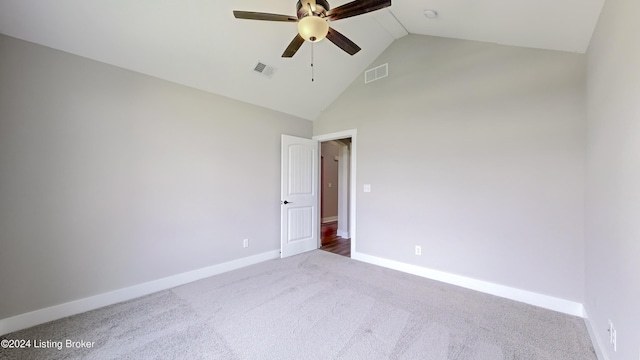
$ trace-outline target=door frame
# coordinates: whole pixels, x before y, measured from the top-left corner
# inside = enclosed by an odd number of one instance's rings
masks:
[[[357,129],[352,129],[339,132],[317,135],[312,137],[312,140],[317,140],[320,154],[320,147],[322,142],[347,138],[351,138],[351,142],[349,178],[350,199],[349,200],[349,230],[351,250],[351,257],[354,257],[356,246],[356,198],[357,190],[356,186],[357,144]],[[316,220],[319,232],[321,220],[319,211],[319,214]],[[321,179],[318,179],[318,195],[320,198],[320,190]],[[321,237],[319,233],[318,240],[318,248],[321,248]],[[318,173],[320,173],[320,169],[318,169]]]

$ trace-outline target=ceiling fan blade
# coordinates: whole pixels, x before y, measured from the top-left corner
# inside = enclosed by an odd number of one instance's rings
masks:
[[[297,17],[285,15],[278,14],[262,13],[256,12],[238,11],[234,10],[233,13],[236,18],[241,19],[258,20],[273,21],[294,22],[298,21]]]
[[[355,16],[374,11],[387,7],[391,6],[391,0],[356,0],[338,7],[327,12],[327,17],[331,20],[337,20],[350,17]]]
[[[345,36],[329,26],[329,30],[326,36],[326,38],[346,52],[350,55],[354,55],[361,50],[361,48]]]
[[[296,34],[296,36],[287,47],[282,55],[282,57],[289,58],[293,57],[298,50],[304,42],[305,40],[298,34]]]

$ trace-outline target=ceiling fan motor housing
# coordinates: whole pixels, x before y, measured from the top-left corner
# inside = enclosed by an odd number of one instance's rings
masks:
[[[315,0],[316,6],[315,12],[314,10],[312,15],[318,16],[322,18],[326,17],[326,13],[330,8],[329,3],[325,0]],[[305,17],[309,16],[308,7],[305,6],[309,3],[302,2],[306,0],[298,0],[296,7],[297,11],[297,16],[299,20]]]

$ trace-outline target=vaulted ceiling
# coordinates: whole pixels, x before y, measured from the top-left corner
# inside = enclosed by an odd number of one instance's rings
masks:
[[[395,40],[409,33],[482,41],[502,44],[582,53],[586,51],[604,0],[392,0],[392,6],[382,10],[333,22],[331,26],[358,44],[363,50],[351,57],[326,39],[313,45],[315,82],[311,80],[312,45],[306,42],[292,59],[279,57],[298,31],[295,23],[240,20],[233,17],[232,10],[239,10],[296,15],[296,0],[272,0],[262,1],[238,0],[0,0],[0,33],[113,65],[304,118],[312,121]],[[253,71],[258,61],[277,69],[270,78]],[[423,14],[428,8],[437,11],[438,17],[430,20]],[[344,0],[329,0],[332,9],[348,2]]]

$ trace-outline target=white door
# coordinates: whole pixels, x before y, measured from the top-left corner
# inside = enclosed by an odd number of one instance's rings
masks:
[[[318,170],[318,141],[286,135],[282,135],[281,196],[281,257],[287,257],[318,248],[318,196],[317,192]]]

